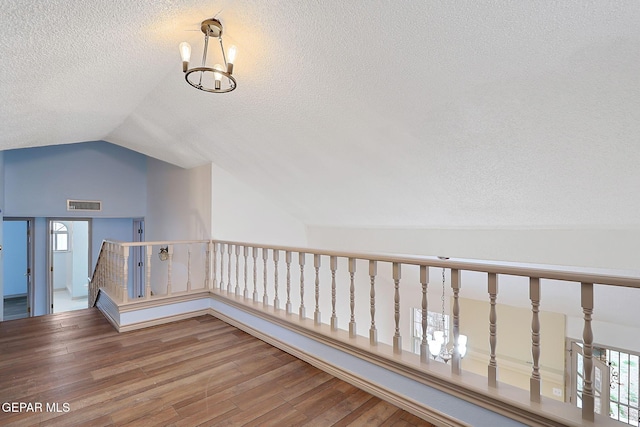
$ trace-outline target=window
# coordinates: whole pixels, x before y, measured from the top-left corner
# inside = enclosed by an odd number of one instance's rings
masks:
[[[610,386],[610,406],[609,411],[611,418],[615,419],[633,426],[639,426],[639,397],[638,399],[640,377],[639,366],[640,356],[623,352],[606,349],[606,359],[610,368],[611,385]]]
[[[57,252],[64,251],[69,251],[69,234],[67,226],[63,223],[59,222],[53,222],[52,226],[53,228],[53,250]]]
[[[629,352],[598,347],[593,347],[595,408],[597,413],[604,413],[608,411],[611,418],[632,426],[640,426],[639,411],[640,377],[640,355]],[[582,394],[584,383],[584,368],[582,350],[582,344],[578,342],[572,342],[572,361],[574,356],[576,362],[572,364],[573,369],[576,405],[582,408]],[[606,400],[601,401],[601,397]]]

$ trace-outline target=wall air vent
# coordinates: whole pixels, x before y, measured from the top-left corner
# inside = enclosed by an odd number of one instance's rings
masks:
[[[67,199],[67,211],[90,211],[94,212],[102,210],[102,201],[72,200]]]

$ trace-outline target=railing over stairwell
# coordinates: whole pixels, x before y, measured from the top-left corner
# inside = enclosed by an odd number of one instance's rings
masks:
[[[401,324],[408,305],[420,305],[422,316],[420,320],[422,332],[417,365],[420,371],[442,373],[443,364],[432,362],[428,348],[428,290],[430,268],[450,270],[451,306],[451,324],[453,343],[449,373],[458,386],[465,387],[465,376],[459,347],[461,309],[460,298],[462,271],[486,273],[488,348],[485,393],[488,399],[501,399],[497,349],[498,281],[501,276],[517,276],[527,278],[530,310],[530,329],[521,333],[530,335],[531,362],[527,402],[519,406],[530,413],[548,413],[540,419],[553,420],[554,416],[544,406],[550,401],[541,394],[541,282],[579,283],[583,324],[582,343],[584,368],[581,417],[587,425],[593,425],[596,397],[593,374],[593,355],[594,337],[592,327],[595,285],[631,288],[640,288],[640,279],[506,265],[484,264],[433,258],[355,253],[214,240],[204,241],[127,243],[104,242],[92,284],[92,295],[101,287],[120,304],[129,304],[133,294],[130,268],[131,248],[143,248],[145,264],[144,292],[138,300],[148,300],[186,293],[208,291],[234,302],[315,330],[315,334],[333,335],[344,329],[346,340],[361,343],[364,335],[368,342],[368,351],[380,351],[387,343],[392,351],[381,356],[407,362],[407,344],[403,345],[403,328]],[[182,252],[180,283],[177,290],[174,269],[176,251]],[[151,265],[161,247],[167,248],[167,260]],[[322,311],[330,313],[329,322],[323,327]],[[153,273],[166,275],[160,286]],[[199,278],[193,282],[192,277],[197,269],[200,273]],[[411,296],[407,297],[402,287],[410,288]],[[561,425],[557,422],[538,423],[544,425]],[[166,262],[164,270],[156,264]],[[197,263],[191,254],[198,252]]]
[[[103,241],[98,260],[90,285],[90,307],[95,303],[99,289],[105,290],[116,303],[123,304],[187,294],[193,291],[209,290],[211,241],[207,240],[193,240],[188,241],[127,242]]]

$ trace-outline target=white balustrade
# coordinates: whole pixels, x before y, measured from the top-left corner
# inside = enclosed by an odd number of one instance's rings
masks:
[[[106,290],[118,304],[136,304],[136,298],[130,299],[129,295],[136,295],[129,280],[130,247],[144,246],[146,256],[143,300],[169,297],[183,293],[208,291],[225,298],[234,294],[237,301],[244,301],[256,309],[261,295],[263,311],[269,308],[272,314],[280,308],[279,273],[280,252],[284,252],[286,271],[286,295],[285,312],[287,321],[300,322],[306,318],[305,293],[312,285],[315,305],[313,327],[305,322],[306,327],[315,328],[322,324],[321,309],[330,307],[330,331],[339,331],[339,316],[349,316],[347,338],[356,342],[358,338],[356,325],[358,317],[369,316],[368,342],[372,352],[388,344],[399,360],[405,358],[401,331],[404,327],[402,313],[409,313],[405,287],[413,287],[413,305],[420,305],[420,317],[415,319],[414,327],[420,337],[415,347],[419,349],[418,366],[428,372],[434,364],[429,351],[431,335],[428,317],[429,268],[450,269],[451,305],[451,347],[445,350],[451,359],[450,372],[462,381],[462,359],[466,344],[460,341],[462,328],[460,296],[462,271],[487,272],[488,344],[487,386],[499,390],[498,361],[498,283],[501,275],[527,276],[531,313],[531,330],[522,332],[531,336],[531,372],[529,380],[529,400],[536,404],[544,403],[541,386],[541,279],[581,283],[581,306],[584,324],[582,338],[584,381],[582,399],[582,418],[590,422],[594,421],[595,397],[593,370],[593,335],[594,284],[640,288],[640,279],[632,278],[599,276],[573,272],[462,262],[446,259],[389,256],[260,245],[213,240],[209,241],[125,243],[108,241],[103,243],[90,284],[90,303],[94,302],[100,289]],[[152,265],[153,246],[168,247],[166,295],[159,295],[151,289],[158,289],[158,276]],[[293,271],[299,281],[299,308],[297,315],[293,313],[291,285],[292,278],[291,261],[297,252],[299,272]],[[305,266],[307,254],[313,255],[314,282],[305,284]],[[185,284],[176,277],[178,267],[183,268],[186,258],[186,288],[173,289]],[[262,252],[262,292],[258,292],[258,251]],[[253,293],[249,289],[249,257],[253,258]],[[356,270],[357,260],[367,261],[369,268],[358,275]],[[338,269],[340,258],[347,264],[348,280]],[[205,272],[202,283],[192,282],[199,272]],[[330,289],[330,301],[321,301],[320,296]],[[270,301],[267,292],[272,285],[275,297]],[[330,259],[323,270],[321,259],[324,255]],[[235,252],[235,283],[233,283],[232,266]],[[404,264],[408,276],[400,283]],[[393,295],[393,310],[387,300],[392,291]],[[241,253],[243,264],[242,288],[240,275]],[[385,265],[378,277],[378,263]],[[181,254],[181,261],[173,257],[178,250]],[[368,286],[368,304],[364,300]],[[275,269],[270,280],[269,268]],[[193,250],[202,244],[200,252]],[[391,266],[390,278],[386,271]],[[330,281],[323,280],[330,274]]]

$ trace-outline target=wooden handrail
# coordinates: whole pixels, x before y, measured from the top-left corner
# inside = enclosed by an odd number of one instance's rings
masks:
[[[303,252],[309,254],[331,256],[383,262],[394,263],[471,271],[498,274],[573,282],[579,283],[584,282],[633,288],[640,288],[640,277],[596,274],[549,268],[525,267],[515,266],[500,262],[480,263],[450,259],[443,260],[437,257],[357,252],[351,252],[309,248],[259,244],[213,239],[214,242],[255,248],[296,252]]]

